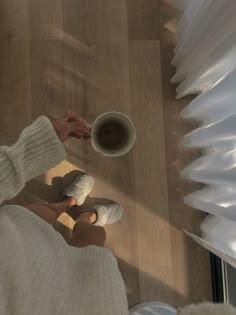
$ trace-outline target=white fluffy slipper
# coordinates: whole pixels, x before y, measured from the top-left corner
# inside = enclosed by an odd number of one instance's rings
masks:
[[[102,205],[97,205],[92,208],[92,209],[87,210],[83,210],[79,213],[83,213],[93,211],[95,210],[97,215],[97,219],[93,224],[98,226],[102,226],[115,223],[119,221],[121,218],[123,213],[123,209],[122,208],[119,204],[115,203],[110,203],[112,204]]]
[[[82,174],[75,178],[71,185],[66,188],[63,194],[65,196],[67,196],[75,198],[77,202],[78,207],[79,206],[83,204],[86,198],[92,190],[94,186],[95,181],[94,178],[86,174]]]

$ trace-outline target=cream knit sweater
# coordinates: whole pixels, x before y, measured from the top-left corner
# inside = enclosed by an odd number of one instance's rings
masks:
[[[125,287],[114,256],[109,250],[94,246],[89,246],[81,249],[73,247],[67,245],[62,237],[48,224],[22,206],[1,206],[0,213],[0,314],[35,315],[65,314],[88,315],[128,315],[128,310]],[[11,199],[21,191],[27,181],[36,176],[45,172],[63,160],[65,156],[64,150],[56,135],[51,122],[45,117],[41,117],[23,131],[18,141],[11,147],[0,147],[0,163],[1,167],[0,180],[0,202]]]

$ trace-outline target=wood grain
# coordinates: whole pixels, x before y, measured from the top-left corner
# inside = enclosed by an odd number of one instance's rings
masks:
[[[33,107],[32,108],[32,114],[34,118],[40,115],[49,115],[56,117],[63,114],[66,109],[64,104],[64,82],[63,49],[63,45],[61,41],[57,40],[49,40],[35,39],[31,41],[31,78],[32,100]]]
[[[160,0],[127,0],[127,4],[128,26],[128,32],[129,40],[160,40],[160,22],[159,24],[160,17],[159,4]]]
[[[18,135],[24,126],[30,122],[31,110],[31,104],[30,65],[28,41],[27,40],[5,39],[1,40],[0,61],[0,109],[1,113],[0,117],[1,131],[1,137],[14,137]]]
[[[2,0],[0,4],[0,40],[5,39],[21,39],[26,40],[28,39],[29,29],[28,20],[29,16],[28,11],[28,0],[21,0],[20,2],[16,0],[9,1],[5,0]]]
[[[88,0],[70,0],[70,6],[67,0],[63,0],[63,25],[64,41],[67,35],[72,38],[76,41],[80,41],[86,45],[90,45],[94,44],[94,37],[96,29],[95,30],[96,24],[94,20],[96,12],[96,1]]]
[[[17,0],[10,1],[3,0],[0,4],[0,43],[1,47],[0,54],[0,112],[1,110],[0,121],[1,129],[0,136],[2,141],[8,140],[12,143],[23,127],[30,122],[31,108],[31,89],[30,62],[28,16],[28,0],[22,0],[20,6]]]
[[[158,41],[134,41],[129,44],[130,80],[132,100],[132,117],[137,130],[137,140],[133,152],[134,184],[136,203],[138,251],[139,270],[143,272],[140,276],[140,286],[141,300],[165,300],[166,296],[162,285],[171,285],[172,272],[170,267],[172,267],[171,246],[167,186],[166,175],[165,142],[163,115],[160,54],[160,46]],[[150,287],[149,276],[159,282],[157,288]]]
[[[30,39],[62,39],[63,35],[62,26],[63,28],[62,0],[39,0],[41,1],[33,0],[28,0],[29,22],[29,33]]]

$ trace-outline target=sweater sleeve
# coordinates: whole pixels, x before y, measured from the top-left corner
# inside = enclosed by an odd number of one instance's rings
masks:
[[[57,136],[52,124],[48,118],[44,116],[37,119],[33,124],[23,130],[17,142],[11,146],[4,146],[0,147],[0,204],[4,201],[14,198],[24,187],[26,182],[31,179],[47,171],[65,159],[65,152],[63,147]]]

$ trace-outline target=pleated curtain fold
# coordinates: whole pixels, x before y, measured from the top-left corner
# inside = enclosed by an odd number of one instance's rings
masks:
[[[236,1],[228,0],[172,0],[171,4],[181,11],[182,15],[177,26],[178,43],[175,49],[175,54],[171,64],[177,69],[171,82],[177,85],[177,99],[192,94],[197,96],[181,113],[183,119],[195,119],[201,126],[184,137],[183,142],[184,146],[199,148],[203,155],[182,171],[182,176],[189,180],[206,184],[205,188],[185,197],[185,202],[189,205],[212,215],[203,222],[201,228],[203,237],[199,239],[199,243],[205,242],[209,243],[208,250],[222,252],[221,258],[231,257],[230,263],[236,259],[236,17]],[[223,233],[225,227],[228,233]]]

